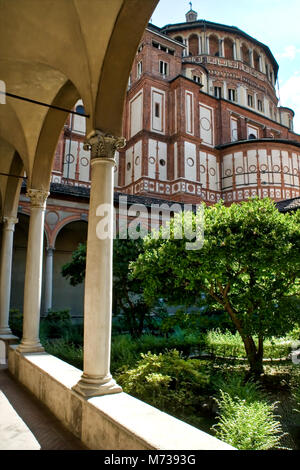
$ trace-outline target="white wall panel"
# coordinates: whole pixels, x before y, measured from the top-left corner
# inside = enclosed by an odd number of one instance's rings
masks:
[[[200,136],[203,141],[203,143],[209,145],[209,146],[213,146],[213,110],[201,104],[200,105]]]
[[[192,181],[197,181],[197,172],[196,167],[197,169],[196,154],[196,145],[189,142],[185,142],[185,178]]]
[[[143,93],[141,92],[133,98],[130,102],[130,136],[132,137],[142,130],[143,126]]]

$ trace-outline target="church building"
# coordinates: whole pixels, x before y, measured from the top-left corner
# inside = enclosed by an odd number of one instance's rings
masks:
[[[128,144],[116,154],[115,179],[115,206],[118,211],[118,196],[124,195],[133,203],[170,202],[198,204],[202,202],[213,204],[222,199],[227,205],[254,197],[269,197],[278,203],[281,210],[300,207],[300,136],[293,131],[294,110],[279,105],[276,90],[279,67],[269,47],[238,28],[198,19],[198,14],[191,8],[186,15],[186,21],[160,28],[150,23],[145,31],[136,54],[129,79],[123,118],[123,134]],[[70,260],[72,251],[86,239],[89,202],[90,172],[90,153],[84,149],[85,123],[83,103],[78,101],[74,114],[70,115],[63,129],[57,146],[52,174],[51,192],[47,202],[45,225],[45,244],[43,291],[43,313],[52,308],[57,310],[70,307],[73,315],[81,316],[83,309],[83,286],[72,288],[61,275],[61,265]],[[19,205],[18,222],[15,232],[12,307],[22,310],[27,233],[30,209],[24,188]]]

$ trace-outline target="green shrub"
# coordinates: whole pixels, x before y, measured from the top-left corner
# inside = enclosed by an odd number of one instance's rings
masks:
[[[225,373],[219,373],[212,377],[212,384],[215,390],[220,391],[227,394],[234,399],[245,400],[249,403],[257,401],[265,400],[265,396],[262,390],[260,385],[252,381],[245,381],[244,375],[240,373],[235,373],[232,371]]]
[[[294,400],[295,407],[294,411],[295,411],[300,414],[300,366],[296,364],[293,368],[291,375],[291,391],[293,402]]]
[[[79,369],[83,371],[83,348],[71,344],[66,341],[62,339],[56,339],[58,340],[44,342],[43,344],[45,348],[46,352],[59,358]]]
[[[23,325],[23,316],[21,312],[17,309],[11,309],[10,312],[9,321],[9,325],[11,329],[13,334],[20,338],[22,337]]]
[[[250,401],[234,398],[225,392],[221,391],[221,398],[217,400],[219,408],[219,420],[218,424],[214,426],[217,438],[227,443],[240,450],[267,450],[279,448],[281,439],[283,436],[281,425],[275,418],[274,413],[275,405],[271,405],[264,401]]]
[[[206,332],[205,341],[207,351],[214,355],[218,356],[227,357],[246,358],[245,348],[239,333],[232,334],[229,330],[223,332],[218,329]],[[293,342],[293,339],[289,336],[278,338],[273,337],[264,341],[264,358],[268,358],[275,359],[289,356]],[[254,337],[254,341],[258,339]]]
[[[196,360],[184,360],[181,354],[174,349],[163,354],[153,354],[149,352],[146,354],[141,354],[141,358],[134,369],[125,370],[119,374],[118,381],[123,387],[124,391],[164,411],[181,415],[186,408],[195,406],[199,401],[201,394],[209,382],[209,375],[207,370],[200,370],[200,361]]]
[[[126,365],[129,367],[133,367],[135,365],[139,358],[138,344],[136,340],[132,340],[131,336],[129,334],[125,335],[112,336],[111,351],[111,369],[113,374],[120,368]]]
[[[42,319],[41,323],[41,327],[40,336],[42,340],[47,338],[52,339],[65,338],[70,331],[72,327],[72,323],[70,314],[69,310],[64,310],[60,311],[49,311],[46,317]]]

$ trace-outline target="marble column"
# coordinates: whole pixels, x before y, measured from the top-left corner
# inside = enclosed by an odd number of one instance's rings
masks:
[[[73,387],[74,391],[87,398],[94,396],[117,393],[122,391],[121,387],[116,384],[110,373],[111,335],[112,307],[112,266],[113,244],[113,193],[114,189],[113,178],[115,152],[125,146],[125,139],[103,134],[99,131],[95,131],[88,136],[84,148],[91,151],[91,185],[88,230],[85,288],[84,317],[84,370],[80,381]]]
[[[23,320],[23,337],[18,349],[21,352],[35,352],[44,351],[39,339],[40,312],[41,304],[42,277],[43,257],[44,225],[46,202],[49,193],[43,190],[29,189],[27,195],[31,201],[31,210],[28,239],[25,276],[24,297]]]
[[[53,264],[54,248],[52,247],[48,247],[46,251],[46,257],[45,278],[45,299],[44,312],[46,316],[52,307],[52,301],[53,279]]]
[[[9,327],[9,313],[10,307],[11,285],[12,256],[13,252],[13,241],[15,225],[18,221],[18,219],[11,217],[3,217],[2,244],[0,273],[0,335],[8,336],[12,336],[11,330]]]

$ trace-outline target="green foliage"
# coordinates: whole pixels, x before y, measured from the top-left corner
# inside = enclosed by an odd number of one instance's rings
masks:
[[[72,254],[72,258],[71,262],[67,263],[63,266],[61,271],[63,276],[64,277],[69,280],[70,284],[73,286],[80,284],[84,281],[85,276],[86,258],[86,244],[79,244],[76,250]]]
[[[141,239],[133,240],[129,238],[125,239],[118,238],[114,240],[113,253],[113,271],[114,275],[113,282],[113,311],[118,317],[118,325],[121,330],[129,331],[133,337],[139,337],[146,330],[153,331],[156,327],[162,313],[162,308],[158,311],[151,309],[145,302],[143,295],[143,289],[140,281],[129,276],[129,266],[130,262],[135,261],[141,252],[143,244]],[[85,277],[86,261],[86,244],[80,244],[77,249],[73,252],[71,261],[62,267],[62,275],[68,279],[71,285],[75,286],[83,282]]]
[[[233,397],[227,392],[221,391],[221,396],[218,400],[219,412],[219,422],[214,428],[216,432],[216,437],[225,442],[240,450],[268,450],[278,448],[283,435],[280,423],[275,419],[274,412],[275,406],[267,403],[266,401],[242,399],[238,397]]]
[[[83,371],[83,348],[75,345],[63,339],[59,339],[54,341],[44,341],[43,345],[48,353],[57,357],[61,359],[79,369]]]
[[[141,354],[141,358],[134,369],[125,369],[118,377],[118,381],[126,392],[160,409],[177,415],[196,405],[199,400],[199,397],[209,382],[209,375],[206,370],[201,370],[200,365],[200,361],[194,360],[184,360],[180,353],[176,350],[172,350],[161,354],[153,354],[149,352],[146,354]]]
[[[14,335],[20,338],[22,337],[23,325],[23,314],[17,309],[11,309],[10,312],[9,321],[9,325]]]
[[[218,356],[227,357],[246,358],[245,348],[241,337],[238,333],[232,334],[229,330],[223,332],[219,329],[208,331],[205,337],[206,350],[212,354]],[[286,358],[291,351],[293,340],[291,337],[292,333],[290,333],[285,337],[279,338],[273,337],[265,340],[264,345],[264,358],[276,359],[281,358]],[[253,336],[256,343],[258,342],[257,337]]]
[[[66,336],[68,332],[70,332],[72,325],[71,318],[69,310],[63,310],[61,311],[49,311],[46,317],[42,319],[41,324],[41,338],[45,337],[48,338],[61,338]]]
[[[295,405],[295,409],[294,410],[298,413],[300,413],[300,366],[296,364],[293,368],[291,382],[291,389],[292,397],[294,401]]]
[[[144,241],[144,251],[135,262],[131,264],[133,277],[143,282],[145,299],[149,301],[159,295],[171,303],[197,305],[203,292],[227,312],[235,328],[241,334],[252,372],[262,372],[263,341],[273,336],[283,335],[299,322],[300,314],[299,300],[300,286],[300,217],[298,213],[280,214],[272,200],[255,199],[226,207],[221,203],[208,207],[204,206],[204,225],[205,237],[202,250],[186,250],[187,239],[178,240],[175,235],[184,224],[186,214],[178,215],[170,222],[171,239],[165,239],[163,227],[156,238],[148,236]],[[192,214],[193,228],[196,232],[196,215]],[[258,348],[253,339],[255,335],[260,339]]]
[[[235,373],[231,369],[230,371],[222,372],[215,375],[212,379],[212,384],[215,390],[219,393],[223,392],[228,394],[231,398],[235,399],[244,400],[248,403],[265,400],[265,395],[262,390],[261,386],[257,383],[251,380],[246,380],[244,374],[239,373]]]
[[[212,310],[208,310],[209,305],[201,308],[184,308],[186,307],[179,308],[172,314],[164,317],[161,323],[161,331],[164,333],[169,334],[175,331],[178,327],[186,331],[203,333],[214,329],[218,329],[224,331],[229,329],[232,325],[225,311]]]

